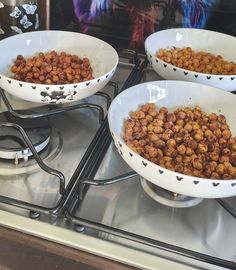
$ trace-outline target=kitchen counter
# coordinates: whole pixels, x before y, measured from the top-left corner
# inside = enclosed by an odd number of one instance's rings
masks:
[[[47,269],[86,270],[133,270],[138,269],[157,270],[161,269],[182,270],[194,270],[196,268],[185,265],[133,249],[82,234],[46,224],[42,222],[24,217],[0,210],[0,270],[25,270],[32,269],[36,270]]]
[[[123,264],[87,253],[64,246],[45,240],[20,232],[15,231],[11,229],[0,227],[0,269],[19,270],[29,270],[33,269],[35,270],[48,269],[52,270],[54,269],[61,270],[59,269],[76,270],[81,269],[86,270],[111,269],[134,270],[138,268],[126,266]]]

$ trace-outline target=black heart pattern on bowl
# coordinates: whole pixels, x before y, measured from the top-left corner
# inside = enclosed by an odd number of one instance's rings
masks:
[[[163,65],[166,69],[167,65],[167,64],[163,64]]]
[[[220,183],[216,183],[214,182],[212,183],[213,187],[217,187]]]
[[[183,178],[184,177],[176,176],[176,179],[179,181],[181,181]]]
[[[149,164],[147,163],[143,161],[142,162],[142,163],[145,167]]]
[[[7,80],[9,84],[11,84],[11,80]]]
[[[34,89],[35,91],[36,87],[37,86],[31,86],[33,90]]]
[[[129,152],[130,157],[133,157],[133,154]]]
[[[211,77],[212,76],[207,76],[208,81]]]
[[[159,169],[159,173],[162,174],[164,173],[164,171]]]
[[[195,185],[199,183],[199,181],[195,180],[193,182]]]
[[[184,71],[184,75],[188,75],[188,72]]]

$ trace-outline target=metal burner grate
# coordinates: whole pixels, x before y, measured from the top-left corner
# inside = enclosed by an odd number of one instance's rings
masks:
[[[196,198],[190,197],[180,194],[174,193],[159,187],[155,185],[141,177],[141,184],[144,190],[147,194],[149,196],[154,200],[157,202],[170,207],[179,208],[185,208],[194,206],[202,202],[203,198]]]

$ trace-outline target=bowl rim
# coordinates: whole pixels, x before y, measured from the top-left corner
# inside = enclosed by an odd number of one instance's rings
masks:
[[[22,37],[23,36],[27,36],[43,34],[43,35],[52,34],[58,34],[62,33],[70,35],[76,35],[84,37],[92,38],[93,39],[101,42],[109,47],[110,47],[111,51],[113,51],[115,58],[115,63],[111,69],[105,73],[99,76],[92,79],[76,83],[58,84],[44,84],[29,82],[21,81],[5,75],[6,74],[0,73],[0,77],[5,79],[8,80],[8,79],[16,83],[19,83],[31,86],[31,85],[41,87],[39,86],[48,87],[61,87],[77,85],[82,85],[87,83],[90,82],[90,83],[98,80],[98,79],[108,75],[115,69],[119,62],[119,56],[117,50],[111,45],[107,42],[94,36],[82,33],[69,31],[59,30],[37,30],[35,31],[26,32],[19,35]],[[11,40],[12,39],[18,39],[16,38],[20,36],[18,35],[14,35],[1,40],[0,39],[0,43]]]
[[[220,32],[213,30],[206,29],[194,28],[189,28],[185,27],[181,28],[182,27],[173,27],[175,28],[170,28],[157,31],[154,32],[147,37],[144,42],[145,44],[150,40],[148,39],[153,38],[153,36],[157,35],[164,32],[178,31],[182,31],[182,32],[186,31],[193,32],[202,32],[214,34],[218,35],[225,36],[231,39],[236,39],[236,37],[235,36]]]
[[[114,137],[116,137],[118,142],[120,141],[128,148],[131,153],[137,157],[137,158],[142,159],[146,162],[150,163],[150,165],[156,167],[156,170],[160,170],[159,169],[167,171],[173,176],[179,175],[181,177],[185,179],[188,179],[188,181],[193,180],[193,177],[197,181],[203,181],[209,183],[231,183],[235,184],[236,182],[236,178],[234,179],[216,179],[206,178],[188,175],[167,169],[145,158],[138,154],[127,145],[122,136],[121,136],[116,133],[113,123],[113,121],[111,121],[111,112],[114,105],[117,100],[123,96],[124,96],[129,92],[134,92],[135,87],[140,87],[149,83],[156,83],[163,82],[167,83],[180,84],[180,83],[204,86],[204,87],[211,88],[218,91],[222,91],[223,93],[227,95],[232,95],[232,93],[225,91],[223,91],[221,89],[211,86],[200,83],[187,81],[175,80],[157,80],[155,81],[151,81],[132,86],[128,88],[115,97],[110,106],[108,113],[108,121],[110,130],[113,140],[115,141]],[[123,136],[123,127],[122,129],[122,134]],[[129,113],[128,116],[126,117],[129,117]]]

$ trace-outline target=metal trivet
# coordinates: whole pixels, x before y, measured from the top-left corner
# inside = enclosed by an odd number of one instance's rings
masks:
[[[51,126],[50,126],[48,121],[46,117],[37,120],[31,119],[20,119],[13,116],[8,112],[0,113],[0,122],[6,122],[8,121],[13,122],[23,127],[32,143],[34,146],[36,151],[39,152],[43,150],[47,146],[49,142],[52,130]],[[23,139],[19,131],[14,128],[9,126],[10,127],[2,127],[0,135],[0,158],[7,159],[14,159],[17,164],[18,160],[19,159],[23,158],[27,160],[29,156],[32,156],[32,153],[27,145]]]
[[[159,203],[170,207],[181,208],[185,208],[194,206],[202,202],[203,198],[196,198],[187,196],[169,191],[158,186],[154,184],[140,176],[141,184],[145,192],[153,199]]]

